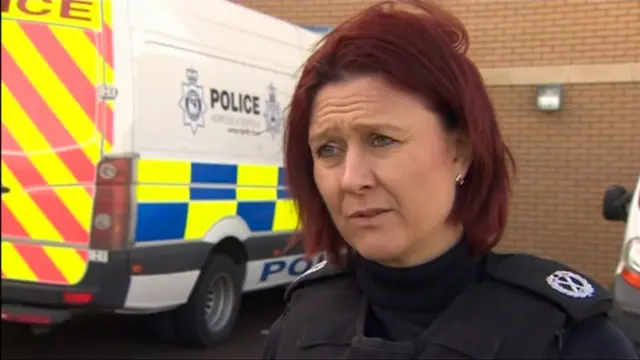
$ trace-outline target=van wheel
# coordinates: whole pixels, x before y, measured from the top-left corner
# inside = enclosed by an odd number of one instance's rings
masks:
[[[178,342],[188,347],[203,347],[208,348],[213,347],[225,341],[231,334],[234,328],[240,308],[242,293],[242,285],[245,272],[244,264],[236,264],[230,257],[219,254],[212,254],[203,269],[191,295],[187,303],[175,310],[173,320],[175,330],[174,334]]]

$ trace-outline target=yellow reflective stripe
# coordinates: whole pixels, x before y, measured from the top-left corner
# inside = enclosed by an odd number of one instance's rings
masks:
[[[24,190],[13,174],[3,161],[1,170],[2,180],[2,184],[12,189],[11,193],[2,196],[2,200],[14,215],[23,228],[24,228],[31,238],[36,239],[63,242],[63,238],[31,198]]]
[[[2,106],[0,111],[2,122],[20,145],[23,153],[28,154],[38,153],[39,154],[49,154],[53,153],[52,147],[42,135],[8,88],[3,82],[1,86],[2,96]],[[61,184],[76,183],[75,179],[72,181]]]
[[[16,22],[12,21],[2,21],[2,43],[15,59],[18,64],[35,88],[48,103],[51,109],[60,120],[73,138],[79,145],[93,163],[97,163],[101,155],[101,135],[93,122],[59,79],[43,57],[33,45]]]
[[[102,65],[103,59],[96,48],[83,32],[73,28],[53,26],[50,28],[54,35],[84,74],[88,78],[92,84],[96,85],[101,83],[103,74]]]
[[[293,200],[287,199],[277,200],[278,167],[262,165],[237,165],[237,180],[235,188],[235,200],[191,200],[190,196],[191,182],[191,163],[187,161],[177,161],[153,159],[140,159],[138,165],[138,174],[137,199],[139,203],[188,203],[188,212],[185,227],[184,240],[201,240],[215,224],[225,218],[237,216],[238,203],[245,201],[260,201],[274,204],[272,231],[282,232],[293,231],[297,229],[299,220]],[[220,188],[214,185],[205,187],[209,189]],[[183,185],[181,186],[170,186],[169,184]]]
[[[7,278],[12,279],[18,279],[26,281],[37,281],[38,278],[11,243],[2,241],[1,246],[1,265],[2,271]]]
[[[101,25],[100,8],[100,0],[82,1],[73,1],[75,5],[68,1],[68,5],[71,13],[78,16],[62,16],[62,0],[48,1],[31,1],[26,4],[28,11],[22,11],[17,1],[3,0],[3,9],[2,16],[3,20],[6,18],[33,22],[54,24],[72,27],[78,27],[92,29],[99,29]]]
[[[102,3],[102,19],[104,24],[110,28],[113,35],[112,16],[112,5],[113,5],[111,0],[104,0]],[[114,72],[111,66],[105,61],[103,61],[104,71],[104,79],[103,79],[106,84],[114,84]],[[109,105],[112,109],[114,105],[114,100],[109,100],[105,102]],[[112,44],[114,43],[114,39],[111,39]],[[103,31],[104,29],[105,26],[103,26]]]
[[[111,67],[105,62],[104,64],[105,68],[105,83],[109,84],[113,84],[114,80],[114,73]],[[107,102],[113,109],[113,101],[111,100]]]
[[[189,202],[190,198],[190,190],[188,186],[157,185],[141,185],[136,186],[136,197],[139,202],[156,202],[167,203],[180,202],[182,203]]]
[[[51,149],[50,145],[23,110],[6,86],[2,83],[3,105],[1,111],[4,124],[26,154],[33,152],[37,154],[27,157],[49,185],[56,185],[77,184],[77,180],[53,150],[46,152],[40,150]],[[55,188],[60,199],[87,232],[90,226],[90,217],[92,206],[92,198],[86,190],[78,187],[69,188]]]
[[[83,74],[87,77],[95,87],[103,83],[111,83],[113,79],[113,71],[109,65],[105,63],[103,58],[100,54],[98,50],[82,31],[72,28],[52,26],[51,29],[54,35],[81,70]],[[112,110],[114,105],[112,101],[108,101],[107,104]]]
[[[84,186],[77,186],[67,187],[63,186],[54,188],[55,192],[85,231],[90,232],[93,204],[93,199]],[[54,170],[43,170],[42,174],[49,174],[49,172]],[[54,175],[53,171],[50,175]]]
[[[186,240],[198,240],[202,239],[215,223],[227,217],[236,215],[237,209],[237,201],[208,201],[206,202],[193,202],[189,203],[188,208],[187,222],[184,236]]]
[[[298,226],[298,217],[296,208],[293,200],[277,200],[275,204],[275,208],[274,215],[272,231],[288,231],[295,230]]]
[[[112,7],[113,5],[111,0],[103,0],[102,3],[102,18],[103,22],[111,28],[112,28]]]
[[[278,166],[256,165],[238,165],[237,185],[240,187],[243,186],[258,186],[277,187],[278,183]]]
[[[83,277],[86,271],[87,264],[74,248],[69,248],[49,246],[45,246],[42,248],[65,278],[70,285],[77,284]]]
[[[176,184],[189,185],[191,182],[191,165],[189,162],[179,161],[169,161],[150,159],[143,159],[138,162],[138,172],[137,179],[139,183],[162,184]]]
[[[239,201],[275,201],[277,198],[277,189],[271,188],[240,188],[240,187],[236,189],[236,199]]]

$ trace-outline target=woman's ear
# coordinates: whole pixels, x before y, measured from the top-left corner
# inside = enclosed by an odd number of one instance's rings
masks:
[[[452,134],[453,156],[454,156],[453,160],[457,170],[460,175],[464,178],[468,171],[471,162],[472,156],[472,148],[467,136],[464,134],[456,132],[457,133]]]

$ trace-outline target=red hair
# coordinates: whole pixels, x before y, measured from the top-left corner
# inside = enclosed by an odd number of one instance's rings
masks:
[[[508,214],[509,180],[508,159],[515,169],[515,162],[499,131],[495,112],[479,71],[466,55],[469,41],[465,27],[455,16],[434,3],[418,0],[404,1],[418,8],[407,11],[394,6],[395,1],[385,1],[372,6],[351,18],[327,34],[304,65],[290,105],[285,134],[285,164],[288,187],[299,213],[301,233],[292,238],[292,245],[303,240],[307,256],[326,251],[329,258],[338,263],[342,262],[339,254],[345,243],[332,220],[315,183],[313,162],[308,143],[308,133],[314,99],[319,90],[328,83],[343,80],[345,75],[364,74],[380,74],[393,85],[418,95],[440,116],[446,130],[460,133],[468,140],[472,153],[471,163],[463,184],[458,188],[454,205],[449,220],[463,223],[467,240],[476,254],[486,253],[498,243],[504,231]]]

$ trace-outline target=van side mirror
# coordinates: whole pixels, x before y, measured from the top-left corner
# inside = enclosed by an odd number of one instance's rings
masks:
[[[632,197],[632,193],[629,193],[622,185],[612,185],[605,190],[602,208],[604,219],[612,221],[626,221],[628,217],[629,207]]]

